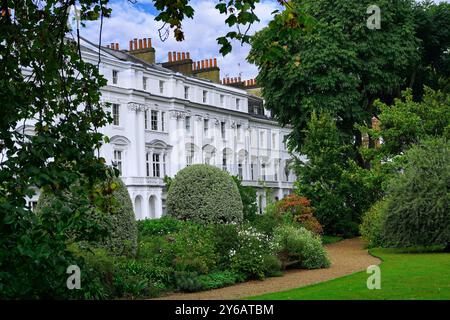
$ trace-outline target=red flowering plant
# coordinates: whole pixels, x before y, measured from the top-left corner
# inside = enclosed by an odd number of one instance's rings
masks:
[[[311,231],[316,234],[320,235],[323,234],[323,227],[319,222],[314,215],[315,209],[311,204],[310,200],[304,197],[299,196],[295,194],[291,194],[276,203],[276,213],[283,215],[289,214],[294,222],[296,222],[306,229]]]

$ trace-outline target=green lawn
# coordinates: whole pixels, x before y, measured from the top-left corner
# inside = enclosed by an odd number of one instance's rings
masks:
[[[341,299],[345,300],[358,299],[443,299],[450,300],[450,253],[403,253],[390,249],[374,249],[370,252],[383,260],[381,267],[381,290],[368,290],[366,284],[368,275],[365,271],[318,284],[292,290],[253,297],[249,299],[274,300],[328,299]]]

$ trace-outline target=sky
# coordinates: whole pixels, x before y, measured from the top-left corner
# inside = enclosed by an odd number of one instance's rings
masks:
[[[255,78],[258,72],[257,67],[247,62],[246,58],[250,49],[249,45],[242,46],[238,43],[233,43],[233,52],[224,57],[219,53],[220,47],[217,43],[216,38],[234,30],[229,28],[224,22],[226,16],[221,14],[214,8],[217,1],[209,0],[191,0],[191,6],[195,9],[194,19],[186,19],[183,23],[183,29],[185,33],[185,40],[181,42],[174,41],[172,31],[169,38],[164,42],[159,39],[158,28],[162,25],[154,20],[157,13],[152,4],[153,0],[111,0],[112,15],[109,19],[105,19],[103,24],[102,41],[103,45],[118,42],[121,49],[128,49],[129,40],[136,38],[152,38],[153,46],[156,50],[156,62],[166,62],[169,51],[190,52],[191,57],[194,61],[216,57],[221,71],[221,77],[236,77],[241,75],[243,80]],[[272,19],[272,11],[282,9],[275,0],[262,0],[257,6],[256,13],[261,22],[252,25],[249,35],[265,27]],[[81,35],[97,44],[99,35],[99,22],[88,23],[87,28],[81,29]],[[435,0],[435,2],[449,2],[450,0]]]
[[[215,8],[217,1],[205,0],[191,0],[191,6],[195,9],[194,19],[186,19],[183,23],[183,29],[185,33],[185,40],[181,42],[174,41],[172,31],[169,38],[164,43],[159,39],[158,28],[162,24],[153,20],[157,14],[152,5],[152,0],[139,0],[134,4],[126,0],[111,0],[112,16],[103,22],[102,43],[106,45],[112,42],[118,42],[121,49],[128,49],[130,40],[134,38],[152,38],[152,42],[156,52],[156,62],[163,62],[168,61],[168,51],[189,52],[194,61],[205,59],[218,58],[218,64],[221,69],[221,77],[237,77],[241,74],[243,80],[252,79],[257,76],[257,67],[245,61],[251,46],[247,45],[242,46],[238,42],[233,43],[233,52],[224,57],[219,53],[220,47],[217,43],[216,38],[236,29],[230,29],[224,22],[226,16],[219,13]],[[266,26],[272,19],[272,12],[277,9],[281,9],[276,0],[263,0],[257,5],[256,13],[261,21],[253,25],[248,34],[252,34]],[[81,36],[97,43],[99,35],[99,22],[88,23],[87,28],[81,29]]]

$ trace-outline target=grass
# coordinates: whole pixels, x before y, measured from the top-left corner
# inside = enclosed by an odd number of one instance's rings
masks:
[[[445,300],[450,300],[450,253],[406,253],[391,249],[374,249],[370,252],[383,260],[381,266],[381,290],[367,290],[366,282],[369,275],[365,271],[329,281],[305,287],[282,292],[253,297],[249,299],[266,300],[334,300],[338,299],[347,300],[369,300],[373,299],[384,300],[404,300],[417,299],[424,300],[428,299]]]

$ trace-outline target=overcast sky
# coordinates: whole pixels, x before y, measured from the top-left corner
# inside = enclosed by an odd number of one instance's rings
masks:
[[[222,78],[227,76],[234,77],[242,73],[242,79],[250,79],[255,77],[257,73],[257,68],[246,61],[250,47],[246,45],[234,44],[232,53],[224,57],[218,53],[220,48],[217,44],[216,38],[224,35],[230,30],[224,23],[225,16],[220,14],[215,8],[217,1],[207,0],[190,0],[195,12],[194,20],[188,19],[183,22],[183,28],[185,32],[185,42],[176,42],[172,35],[163,43],[159,38],[157,30],[161,24],[153,21],[157,13],[152,4],[153,0],[139,0],[134,4],[126,0],[111,0],[112,14],[111,18],[104,20],[102,38],[103,45],[118,41],[121,49],[128,49],[129,40],[133,38],[152,38],[157,57],[157,62],[167,61],[167,53],[171,51],[190,52],[193,60],[209,59],[217,56]],[[271,12],[280,8],[276,0],[262,0],[257,6],[256,13],[261,22],[252,27],[250,34],[266,26],[272,18]],[[99,28],[99,22],[91,23],[80,34],[92,41],[98,42]],[[449,2],[450,0],[437,0],[434,2]]]

